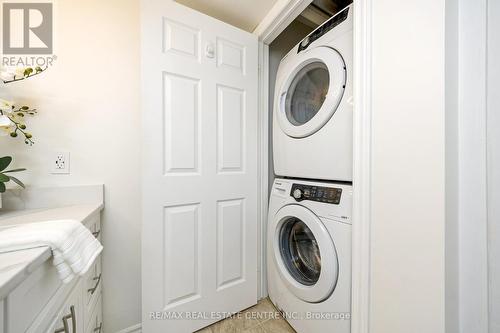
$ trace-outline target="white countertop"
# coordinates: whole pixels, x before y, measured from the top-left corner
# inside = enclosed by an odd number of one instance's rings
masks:
[[[47,247],[38,247],[36,248],[0,253],[0,301],[4,298],[31,273],[48,259],[51,258],[51,250]],[[87,204],[83,205],[75,205],[63,207],[12,211],[0,212],[0,230],[22,224],[54,220],[69,219],[77,220],[85,224],[92,217],[103,209],[103,204]]]

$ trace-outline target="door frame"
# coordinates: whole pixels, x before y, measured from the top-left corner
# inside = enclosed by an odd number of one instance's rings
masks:
[[[370,289],[371,265],[370,258],[371,246],[370,223],[371,218],[372,130],[372,42],[373,0],[354,0],[354,92],[353,99],[354,105],[353,130],[353,212],[352,237],[352,286],[351,329],[352,333],[368,333],[370,329]],[[259,37],[259,167],[259,187],[260,231],[258,263],[260,268],[260,274],[259,297],[267,297],[266,268],[266,232],[269,194],[268,190],[269,174],[268,170],[269,156],[269,125],[268,116],[270,111],[268,105],[269,97],[269,45],[313,0],[278,0],[270,11],[253,32]]]

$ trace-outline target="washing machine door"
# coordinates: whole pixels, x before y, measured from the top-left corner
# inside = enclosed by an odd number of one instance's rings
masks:
[[[324,46],[311,49],[295,56],[284,65],[287,69],[280,87],[277,91],[275,106],[276,117],[283,132],[291,137],[298,138],[306,137],[321,129],[331,118],[337,109],[344,93],[347,77],[345,65],[341,55],[332,48]]]
[[[285,206],[277,212],[275,217],[274,248],[274,259],[280,275],[282,279],[292,293],[299,298],[307,302],[313,303],[320,302],[329,297],[334,290],[338,279],[339,268],[337,254],[333,240],[321,220],[310,210],[300,205],[293,204]]]

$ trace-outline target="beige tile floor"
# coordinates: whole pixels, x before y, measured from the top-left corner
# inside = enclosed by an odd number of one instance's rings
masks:
[[[251,333],[296,333],[293,329],[279,314],[268,298],[259,301],[257,305],[245,310],[234,316],[216,323],[197,332],[198,333],[234,333],[238,332]]]

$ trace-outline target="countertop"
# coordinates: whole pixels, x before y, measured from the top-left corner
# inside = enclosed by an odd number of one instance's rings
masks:
[[[0,301],[3,299],[31,273],[52,256],[51,251],[49,247],[39,247],[29,249],[0,253]],[[103,204],[86,204],[84,205],[77,205],[55,208],[49,208],[0,212],[0,230],[21,224],[64,219],[71,219],[79,221],[86,225],[90,218],[99,213],[103,208]]]

